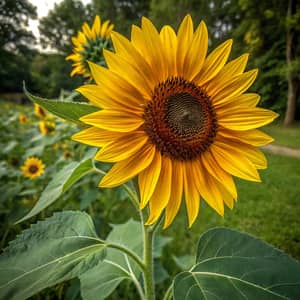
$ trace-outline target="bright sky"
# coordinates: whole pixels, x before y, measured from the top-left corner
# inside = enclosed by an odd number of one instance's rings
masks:
[[[47,15],[49,10],[51,10],[54,6],[55,3],[58,3],[62,1],[63,0],[29,0],[29,2],[30,2],[37,7],[37,10],[38,18],[41,18]],[[38,38],[39,36],[38,25],[39,21],[37,20],[29,20],[29,26],[31,29],[34,35]],[[85,4],[89,3],[92,1],[90,0],[80,0]]]

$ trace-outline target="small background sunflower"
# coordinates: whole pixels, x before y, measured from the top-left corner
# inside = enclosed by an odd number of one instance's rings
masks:
[[[73,61],[73,69],[70,75],[73,76],[76,74],[81,75],[86,78],[91,79],[91,74],[88,65],[87,61],[91,61],[97,64],[104,65],[103,49],[107,49],[111,48],[110,35],[114,27],[109,20],[107,20],[101,24],[101,18],[97,15],[94,20],[92,27],[91,27],[85,22],[82,27],[82,31],[79,31],[76,37],[72,37],[73,49],[73,53],[66,57],[66,60],[70,60]]]
[[[29,178],[33,180],[34,179],[40,176],[44,173],[45,169],[45,165],[43,163],[39,158],[35,157],[29,157],[31,158],[27,158],[24,164],[21,168],[22,171],[24,176]]]

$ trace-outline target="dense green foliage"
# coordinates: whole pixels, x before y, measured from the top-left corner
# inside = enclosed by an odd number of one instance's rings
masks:
[[[5,0],[0,2],[0,83],[0,92],[17,92],[22,90],[22,81],[26,80],[30,83],[30,77],[29,73],[30,63],[34,54],[31,47],[35,43],[34,36],[27,27],[29,19],[35,19],[37,16],[35,7],[27,0],[19,0],[15,1],[9,0]]]

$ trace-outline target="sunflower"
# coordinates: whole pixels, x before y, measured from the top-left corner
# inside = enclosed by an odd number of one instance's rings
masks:
[[[101,25],[101,18],[97,15],[94,20],[92,28],[85,22],[82,27],[82,31],[78,31],[77,37],[72,37],[72,42],[74,46],[73,53],[66,57],[66,60],[71,60],[74,62],[72,66],[74,67],[70,74],[72,78],[76,74],[82,75],[84,77],[91,78],[90,71],[87,62],[88,60],[98,64],[103,64],[103,58],[102,49],[110,47],[110,35],[113,29],[114,25],[107,20]]]
[[[18,118],[20,123],[23,124],[27,124],[28,123],[28,119],[25,114],[21,113],[19,113]]]
[[[73,157],[71,156],[73,156],[71,151],[67,150],[66,149],[63,153],[64,160],[65,159],[69,159]]]
[[[224,202],[231,210],[238,197],[233,176],[252,181],[261,181],[257,170],[266,168],[266,158],[257,147],[271,142],[272,138],[255,128],[268,124],[278,115],[274,112],[256,107],[260,97],[255,93],[244,93],[254,81],[257,75],[257,69],[244,72],[248,58],[247,53],[227,63],[233,40],[227,40],[207,55],[208,41],[208,32],[203,20],[194,31],[192,18],[187,14],[180,25],[177,33],[169,26],[164,26],[159,33],[148,18],[142,18],[141,28],[133,25],[130,40],[115,32],[111,33],[115,52],[103,51],[108,68],[103,67],[90,63],[91,71],[97,85],[84,85],[77,90],[102,110],[82,117],[81,121],[92,126],[72,136],[74,140],[93,146],[102,147],[95,155],[96,160],[114,163],[113,167],[102,179],[99,186],[109,188],[120,185],[137,176],[140,195],[140,208],[149,207],[149,217],[146,224],[153,224],[164,211],[165,215],[164,227],[170,226],[178,211],[184,197],[190,227],[199,213],[200,199],[204,199],[220,215],[224,216]]]
[[[41,176],[44,172],[45,166],[41,160],[35,157],[29,157],[31,158],[27,158],[24,164],[21,168],[22,171],[24,176],[29,178],[33,180],[34,179],[37,177]]]
[[[39,128],[41,133],[45,135],[52,133],[55,129],[55,122],[51,121],[40,121],[39,124]]]
[[[47,117],[47,113],[45,109],[39,105],[35,103],[34,106],[34,112],[37,117],[41,119],[45,119]]]

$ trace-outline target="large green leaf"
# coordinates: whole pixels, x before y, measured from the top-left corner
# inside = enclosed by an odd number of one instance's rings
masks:
[[[97,237],[92,220],[85,212],[77,212],[67,211],[65,212],[57,213],[53,216],[30,227],[32,228],[23,231],[9,246],[0,257],[0,299],[21,300],[25,299],[35,294],[45,288],[75,277],[96,265],[103,257],[105,253],[103,242]]]
[[[120,283],[123,279],[136,280],[140,277],[140,270],[134,261],[125,254],[115,249],[108,248],[106,258],[92,269],[86,272],[80,276],[81,286],[81,292],[83,299],[89,300],[90,299],[95,299],[99,300],[104,299],[109,296]],[[117,243],[130,249],[140,256],[142,255],[142,246],[143,242],[142,238],[141,223],[132,220],[130,220],[124,224],[118,225],[113,225],[113,228],[107,238],[107,242]]]
[[[197,254],[197,264],[189,271],[183,272],[176,276],[173,285],[173,295],[175,300],[186,299],[204,299],[209,300],[214,299],[267,299],[300,299],[300,264],[284,253],[270,245],[252,236],[232,230],[221,228],[217,228],[208,231],[202,235],[199,242]]]
[[[64,167],[61,171],[54,175],[54,178],[50,182],[42,193],[40,198],[30,212],[20,220],[17,222],[21,222],[28,219],[37,214],[54,202],[65,192],[76,182],[82,177],[91,172],[94,168],[91,158],[87,158],[81,162],[72,162]]]
[[[87,126],[78,119],[85,115],[98,111],[100,107],[98,107],[84,103],[60,101],[56,100],[51,100],[39,97],[33,95],[27,91],[24,84],[24,92],[29,99],[33,102],[38,104],[53,114],[61,118],[75,123],[81,126]]]

